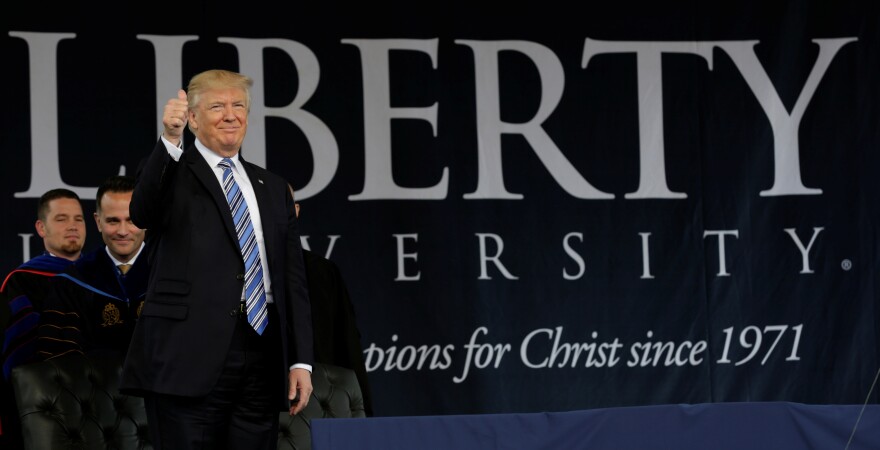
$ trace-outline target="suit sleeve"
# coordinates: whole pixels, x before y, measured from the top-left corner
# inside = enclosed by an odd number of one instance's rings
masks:
[[[292,329],[288,331],[290,336],[289,341],[288,356],[290,363],[314,364],[313,332],[310,301],[308,296],[306,276],[293,199],[288,190],[286,189],[285,201],[287,210],[288,231],[287,229],[285,280],[288,305],[287,310],[288,314],[287,323]]]
[[[168,205],[168,196],[172,189],[173,174],[179,164],[169,154],[164,144],[160,138],[150,155],[140,166],[136,177],[137,181],[129,207],[132,220],[140,229],[160,229],[164,221],[163,212],[169,210],[162,205]]]

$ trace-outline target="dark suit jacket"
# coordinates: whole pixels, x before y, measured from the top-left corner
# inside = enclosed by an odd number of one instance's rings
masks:
[[[151,270],[146,300],[135,330],[123,368],[121,391],[137,395],[144,391],[183,396],[204,396],[211,390],[221,374],[235,328],[244,280],[244,266],[227,201],[215,174],[193,145],[186,149],[178,162],[172,160],[160,139],[140,171],[130,205],[132,222],[150,232],[149,254]],[[285,180],[240,158],[239,164],[247,173],[255,192],[260,214],[275,307],[280,321],[283,366],[279,363],[279,377],[283,377],[284,392],[279,392],[279,409],[287,409],[287,376],[289,366],[295,363],[313,364],[313,344],[310,307],[293,201]]]

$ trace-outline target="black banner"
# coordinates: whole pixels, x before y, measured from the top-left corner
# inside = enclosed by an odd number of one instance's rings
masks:
[[[694,4],[670,9],[611,8],[577,13],[553,9],[500,14],[349,11],[290,14],[252,3],[243,10],[222,10],[210,3],[166,17],[159,4],[112,22],[49,18],[34,12],[10,17],[0,41],[7,89],[2,136],[4,155],[0,172],[2,265],[7,271],[42,250],[33,226],[38,195],[54,187],[75,188],[93,213],[95,188],[107,175],[133,172],[158,138],[162,105],[196,73],[211,67],[238,70],[256,79],[244,156],[291,180],[303,209],[300,221],[306,246],[339,264],[355,304],[377,415],[405,415],[555,411],[629,405],[777,400],[817,403],[863,403],[878,369],[878,176],[880,67],[877,7],[868,1],[724,7]],[[90,223],[87,249],[99,245],[100,235]]]

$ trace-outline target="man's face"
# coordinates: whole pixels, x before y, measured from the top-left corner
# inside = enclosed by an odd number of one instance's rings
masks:
[[[246,93],[242,89],[232,88],[224,89],[210,89],[203,92],[200,96],[198,105],[189,111],[190,128],[194,131],[195,136],[210,149],[225,157],[232,156],[238,152],[245,137],[247,126],[247,117],[248,109]]]
[[[105,192],[100,201],[100,211],[95,213],[95,218],[98,229],[101,233],[103,241],[107,246],[112,255],[121,262],[128,262],[140,248],[146,231],[139,228],[132,223],[129,213],[129,204],[132,196],[132,192]]]
[[[58,198],[48,202],[48,210],[45,220],[38,219],[35,224],[35,228],[43,240],[47,251],[57,256],[72,260],[78,258],[84,245],[86,233],[83,213],[78,200],[69,198]]]

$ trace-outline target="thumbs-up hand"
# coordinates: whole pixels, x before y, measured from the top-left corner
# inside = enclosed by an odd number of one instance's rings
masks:
[[[173,98],[168,101],[165,106],[162,120],[164,128],[163,134],[166,139],[175,145],[179,145],[188,117],[188,105],[186,92],[181,88],[177,94],[177,98]]]

